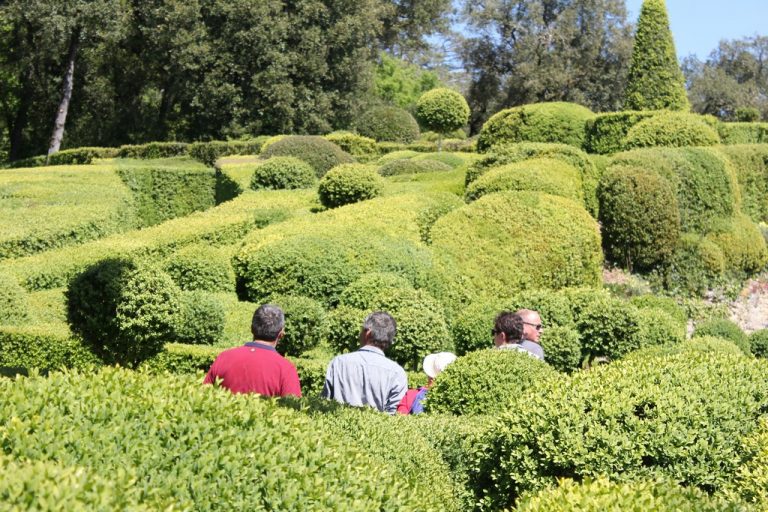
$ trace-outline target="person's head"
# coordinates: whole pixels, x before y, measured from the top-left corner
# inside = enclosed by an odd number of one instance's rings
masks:
[[[523,335],[523,339],[539,343],[540,334],[541,336],[542,324],[539,313],[535,311],[527,309],[523,309],[516,312],[522,318],[524,326]]]
[[[370,314],[364,321],[361,330],[360,337],[362,346],[370,345],[375,346],[385,351],[392,345],[396,332],[396,323],[393,317],[385,312],[377,311]]]
[[[495,346],[499,346],[511,343],[519,343],[523,336],[523,330],[524,326],[522,317],[518,314],[510,311],[502,311],[496,317],[494,323],[494,327],[492,331]]]
[[[253,339],[271,343],[276,343],[284,334],[285,319],[283,311],[280,307],[270,304],[265,304],[257,308],[253,315],[251,329]]]
[[[422,367],[425,373],[428,377],[428,388],[432,384],[435,378],[450,364],[457,359],[456,355],[450,352],[440,352],[427,355],[424,359]]]

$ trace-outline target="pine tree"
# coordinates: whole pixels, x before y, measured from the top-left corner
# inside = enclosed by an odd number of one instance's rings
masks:
[[[691,108],[686,94],[684,77],[677,61],[673,38],[669,28],[668,14],[664,0],[644,0],[637,27],[630,70],[625,95],[625,109],[642,110],[666,109],[687,111]]]

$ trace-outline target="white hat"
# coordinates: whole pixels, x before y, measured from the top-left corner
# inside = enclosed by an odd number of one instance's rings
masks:
[[[423,361],[423,369],[427,376],[431,378],[434,378],[448,366],[448,365],[458,358],[455,354],[448,352],[440,352],[438,353],[430,354],[425,357]]]

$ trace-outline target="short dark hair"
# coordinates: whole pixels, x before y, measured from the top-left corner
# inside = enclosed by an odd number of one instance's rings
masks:
[[[265,304],[257,308],[252,319],[251,331],[255,340],[260,340],[272,342],[277,340],[279,333],[283,330],[285,323],[284,311],[278,306],[270,304]]]
[[[362,331],[370,331],[370,337],[369,344],[379,347],[383,350],[387,350],[393,343],[397,328],[394,318],[386,312],[380,311],[375,311],[369,315],[364,321],[362,327]]]
[[[494,334],[503,333],[510,342],[517,342],[522,339],[524,330],[524,322],[522,317],[520,314],[509,311],[501,311],[496,317],[494,323]]]

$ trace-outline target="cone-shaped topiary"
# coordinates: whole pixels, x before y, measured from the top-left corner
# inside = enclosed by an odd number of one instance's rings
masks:
[[[645,110],[665,109],[687,111],[690,107],[686,94],[684,77],[678,64],[672,35],[670,31],[665,0],[644,0],[638,22],[625,97],[624,109]]]

